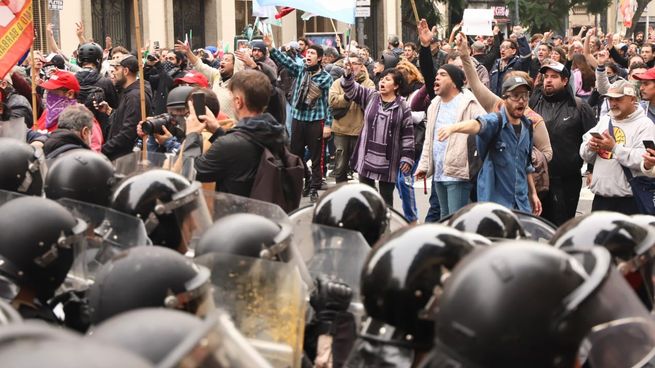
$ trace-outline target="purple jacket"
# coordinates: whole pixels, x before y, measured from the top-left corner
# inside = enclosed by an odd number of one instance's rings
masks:
[[[364,126],[358,139],[355,151],[351,157],[350,164],[361,176],[379,181],[395,183],[401,162],[414,166],[414,130],[411,118],[411,111],[399,95],[388,108],[384,109],[379,92],[361,86],[353,80],[352,76],[344,77],[341,82],[347,98],[364,108]]]

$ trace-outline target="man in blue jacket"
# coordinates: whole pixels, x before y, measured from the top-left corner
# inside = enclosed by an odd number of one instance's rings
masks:
[[[490,90],[502,98],[502,88],[504,76],[507,72],[515,70],[528,72],[531,64],[531,52],[529,44],[526,38],[522,33],[521,27],[514,27],[514,33],[518,36],[516,42],[511,39],[507,39],[502,42],[500,46],[500,58],[495,61],[490,73]]]

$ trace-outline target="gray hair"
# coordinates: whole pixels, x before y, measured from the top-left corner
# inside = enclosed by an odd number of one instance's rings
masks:
[[[94,116],[91,111],[81,104],[75,104],[64,109],[59,116],[58,121],[58,128],[79,132],[85,127],[92,129]]]
[[[331,56],[338,59],[339,55],[339,53],[335,47],[326,47],[324,51],[324,56]]]
[[[390,35],[388,38],[388,42],[391,46],[396,47],[398,47],[400,43],[400,40],[398,36],[396,35]]]

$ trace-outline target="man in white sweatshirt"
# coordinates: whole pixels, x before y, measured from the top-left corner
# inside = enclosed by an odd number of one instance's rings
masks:
[[[619,80],[612,84],[605,95],[610,103],[610,111],[608,115],[601,118],[597,125],[584,135],[580,150],[580,155],[586,162],[594,165],[594,173],[590,187],[595,196],[592,205],[592,211],[604,210],[632,214],[639,213],[629,184],[625,175],[623,167],[629,169],[633,176],[643,175],[641,171],[642,156],[645,151],[643,140],[653,140],[655,136],[655,125],[637,105],[637,90],[629,81]],[[609,130],[610,121],[613,127],[613,135]]]

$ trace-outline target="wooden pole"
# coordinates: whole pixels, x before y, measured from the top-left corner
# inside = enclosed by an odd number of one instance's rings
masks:
[[[139,0],[133,0],[133,5],[135,21],[135,31],[136,29],[135,37],[137,49],[138,72],[140,95],[140,100],[141,120],[145,120],[147,116],[146,111],[145,102],[144,79],[143,63],[141,51],[142,46],[141,33],[141,29],[139,13],[140,4]],[[142,161],[147,161],[147,147],[148,137],[146,137],[142,147]]]
[[[412,7],[416,22],[417,27],[420,21],[420,20],[417,9],[415,2],[415,0],[410,0],[411,5]]]
[[[36,29],[34,29],[34,36],[32,44],[30,48],[31,68],[31,83],[32,105],[32,110],[33,124],[32,129],[36,131],[38,128],[38,115],[37,96],[36,87],[35,66],[34,49],[34,45],[36,38]],[[34,4],[32,4],[32,9],[31,14],[32,20],[32,24],[34,28]],[[11,74],[14,71],[10,71]]]

